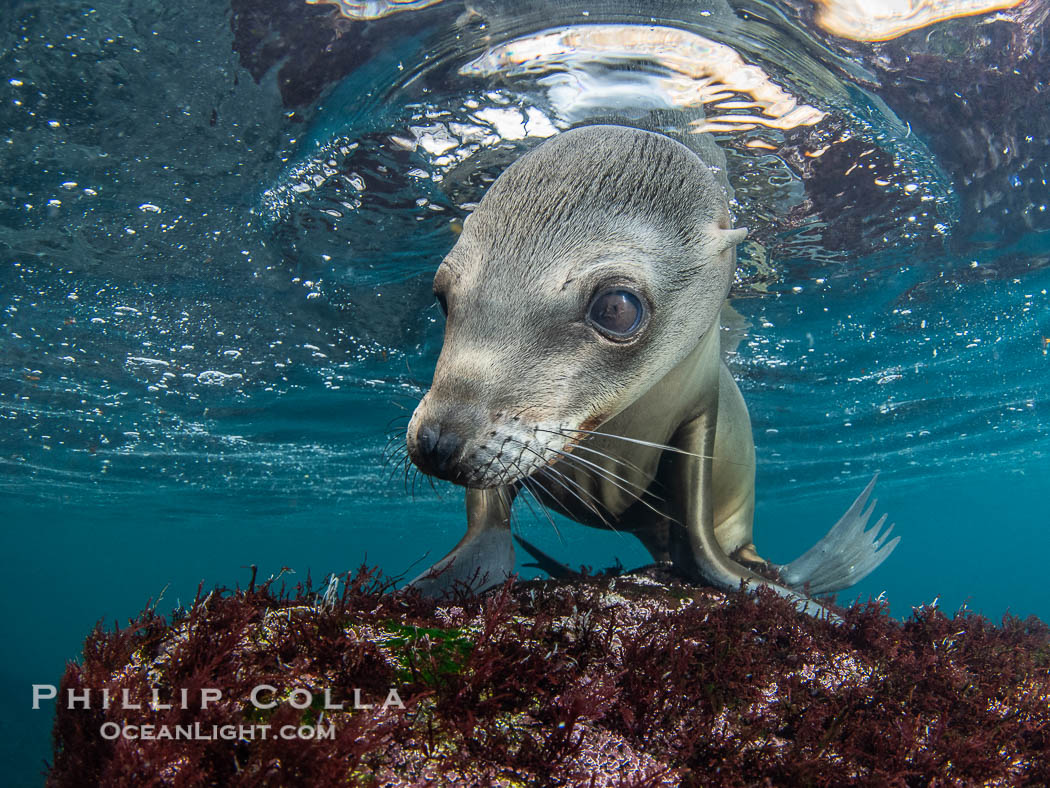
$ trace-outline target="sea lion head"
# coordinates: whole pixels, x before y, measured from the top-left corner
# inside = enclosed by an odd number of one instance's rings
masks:
[[[407,431],[408,456],[425,472],[469,487],[486,488],[512,483],[555,461],[583,430],[593,430],[636,400],[694,349],[708,331],[717,331],[719,311],[728,292],[735,266],[735,246],[747,231],[732,229],[725,192],[710,169],[687,147],[663,135],[625,127],[590,125],[559,134],[519,159],[496,180],[464,224],[460,237],[435,274],[434,291],[447,316],[444,341],[430,390],[415,410]]]

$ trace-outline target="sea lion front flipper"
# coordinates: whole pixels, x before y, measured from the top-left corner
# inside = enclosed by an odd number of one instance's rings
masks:
[[[878,477],[877,473],[847,511],[822,539],[800,557],[779,568],[781,576],[788,585],[797,589],[808,588],[809,594],[826,594],[854,585],[876,569],[891,554],[901,537],[887,541],[892,525],[880,534],[887,518],[884,514],[871,529],[865,529],[878,501],[872,500],[869,507],[867,502]]]
[[[838,621],[838,616],[819,603],[798,591],[765,578],[732,559],[719,544],[715,535],[712,475],[717,405],[712,403],[702,414],[678,429],[672,442],[679,451],[674,458],[676,471],[673,477],[674,497],[679,506],[680,521],[686,528],[696,568],[704,580],[724,590],[737,590],[743,584],[753,589],[759,586],[765,586],[791,601],[797,609],[815,617]]]
[[[515,560],[510,524],[510,508],[516,491],[508,486],[488,489],[468,489],[466,496],[468,527],[465,535],[450,553],[413,580],[408,586],[429,597],[440,597],[459,587],[467,587],[478,593],[502,583],[514,572]]]

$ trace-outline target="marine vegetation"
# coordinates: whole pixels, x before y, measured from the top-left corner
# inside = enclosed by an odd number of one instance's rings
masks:
[[[57,707],[50,786],[267,785],[652,786],[1050,784],[1050,629],[1037,619],[1004,618],[1000,626],[965,610],[948,617],[935,607],[921,606],[902,624],[877,600],[840,610],[841,625],[809,617],[770,592],[728,593],[683,585],[657,567],[628,574],[506,584],[480,597],[466,594],[438,603],[411,593],[391,593],[392,583],[364,567],[315,590],[309,580],[290,589],[271,582],[204,594],[166,618],[150,606],[125,628],[97,626],[85,642],[82,661],[68,665],[58,697],[91,689],[92,709]],[[100,736],[105,723],[136,726],[260,726],[331,727],[331,738],[218,737],[189,739]],[[218,688],[222,699],[202,706],[200,690]],[[266,703],[252,703],[252,690],[264,685]],[[105,688],[111,701],[107,710],[99,701]],[[393,688],[400,702],[385,704]]]

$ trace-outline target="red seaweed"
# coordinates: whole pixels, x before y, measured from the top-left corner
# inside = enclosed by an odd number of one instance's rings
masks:
[[[842,625],[808,618],[771,593],[729,594],[686,586],[657,570],[607,577],[508,584],[480,598],[465,593],[440,603],[393,591],[377,572],[364,568],[319,591],[308,583],[276,590],[273,581],[243,590],[216,590],[166,618],[149,607],[125,628],[96,627],[85,642],[82,662],[68,664],[59,694],[49,785],[438,785],[647,786],[1050,784],[1050,628],[1036,619],[1004,618],[1000,627],[968,611],[949,616],[925,606],[902,623],[890,618],[885,603],[871,602],[840,610]],[[186,727],[197,723],[206,732],[225,725],[326,729],[328,738],[237,737],[233,738],[105,738],[120,726]],[[90,691],[92,709],[68,708],[67,691]],[[252,704],[252,690],[265,684],[270,708]],[[221,690],[221,701],[202,704],[201,689]],[[325,690],[347,709],[324,709]],[[122,708],[124,690],[141,708]],[[153,691],[168,708],[150,708]],[[111,699],[110,708],[100,708],[103,688]],[[383,707],[393,687],[399,701]]]

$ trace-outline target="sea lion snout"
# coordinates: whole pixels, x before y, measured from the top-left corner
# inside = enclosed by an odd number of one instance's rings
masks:
[[[451,428],[447,427],[443,429],[441,424],[434,425],[424,424],[418,430],[416,436],[416,460],[421,469],[432,475],[441,476],[448,473],[452,466],[452,461],[455,456],[461,453],[464,443],[463,438]]]
[[[430,392],[418,406],[409,425],[407,436],[407,447],[410,459],[420,470],[435,477],[466,486],[488,487],[486,473],[498,451],[498,442],[494,440],[485,441],[485,437],[494,432],[490,427],[492,420],[490,415],[471,403],[454,402]]]
[[[407,447],[410,459],[423,472],[436,477],[457,483],[464,484],[476,474],[466,461],[470,446],[482,420],[472,407],[451,408],[429,393],[417,408],[410,422],[407,434]]]
[[[429,475],[471,488],[484,489],[509,484],[554,461],[570,439],[570,433],[563,424],[538,418],[526,408],[492,410],[479,403],[457,401],[440,396],[440,390],[428,394],[416,409],[407,429],[407,446],[409,457],[418,468]]]

